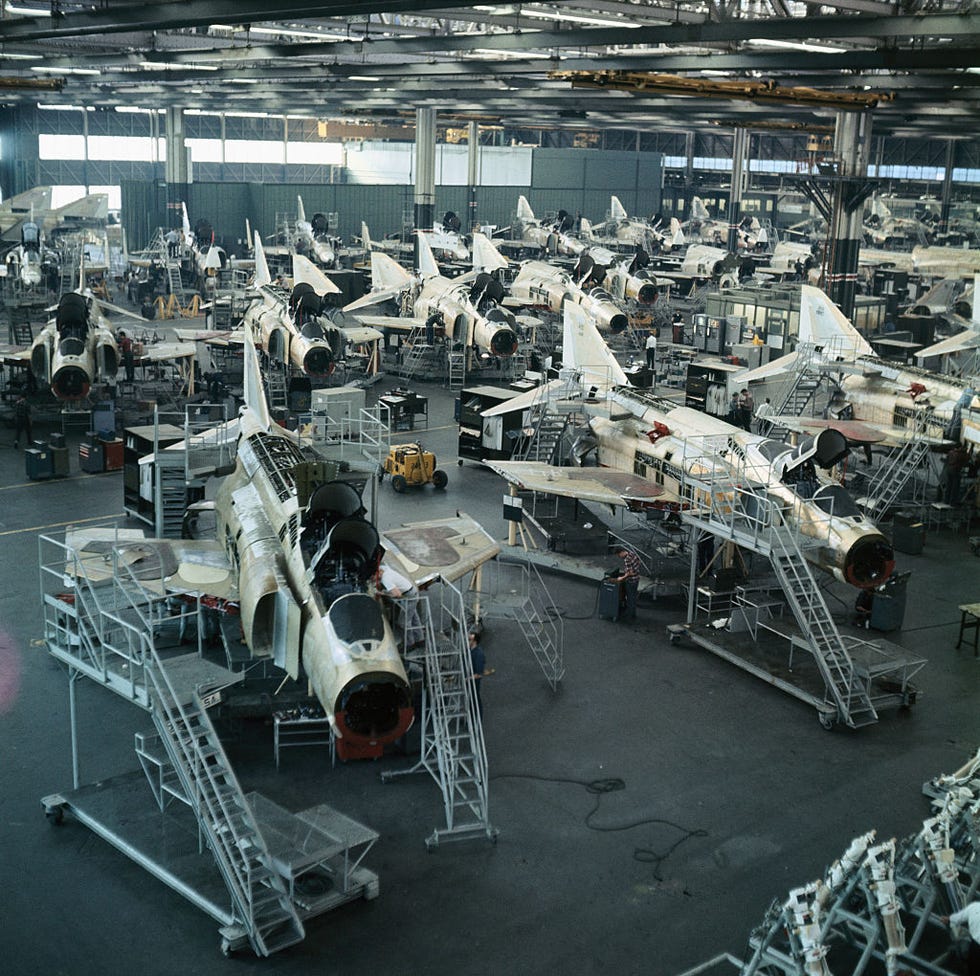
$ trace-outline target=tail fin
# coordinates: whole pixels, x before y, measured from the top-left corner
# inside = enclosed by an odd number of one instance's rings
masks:
[[[293,253],[292,257],[293,279],[294,284],[306,283],[313,287],[317,294],[321,296],[328,294],[339,294],[341,290],[311,261],[306,256]]]
[[[269,430],[273,426],[265,395],[258,359],[250,326],[246,324],[244,331],[245,340],[244,347],[244,403],[245,409],[252,412],[257,423],[265,430]]]
[[[583,217],[580,221],[580,237],[584,239],[590,240],[594,239],[593,229],[591,223],[588,219]]]
[[[477,271],[491,271],[508,267],[508,261],[500,253],[493,243],[483,234],[479,232],[474,232],[473,237],[472,249],[473,269]]]
[[[301,196],[297,194],[297,221],[307,222],[304,205]]]
[[[695,219],[702,220],[709,219],[709,214],[702,200],[699,196],[693,196],[691,203],[691,217]]]
[[[670,221],[670,243],[671,247],[682,247],[685,243],[685,238],[680,223],[676,217],[672,217]]]
[[[250,224],[250,220],[246,216],[245,221],[246,230],[245,245],[247,249],[252,249],[253,235]]]
[[[419,275],[423,280],[428,278],[439,277],[441,273],[432,251],[425,232],[421,231],[417,231],[419,243]]]
[[[872,355],[873,350],[864,338],[823,291],[813,286],[803,285],[801,289],[801,301],[799,331],[799,340],[823,347],[827,356],[848,359],[858,355]]]
[[[361,226],[361,232],[362,244],[366,250],[370,252],[374,250],[367,224],[362,221]],[[373,267],[372,269],[372,275],[373,273]]]
[[[517,219],[524,222],[535,222],[536,218],[526,198],[521,194],[518,199],[517,212]]]
[[[272,280],[270,272],[259,232],[255,230],[254,236],[255,271],[254,284],[256,288],[271,284]]]
[[[191,234],[191,229],[187,212],[186,203],[182,201],[181,203],[182,221],[182,229],[186,240],[189,241]]]
[[[620,200],[617,196],[613,195],[611,198],[611,219],[618,220],[626,219],[628,215]]]
[[[569,302],[564,305],[563,366],[578,372],[584,387],[597,387],[599,391],[606,392],[614,385],[624,385],[628,382],[625,373],[599,332],[593,319],[579,305]]]

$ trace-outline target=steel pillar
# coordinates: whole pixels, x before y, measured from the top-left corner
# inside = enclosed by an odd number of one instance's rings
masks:
[[[834,210],[832,249],[827,285],[828,294],[848,319],[853,317],[859,250],[862,239],[863,199],[857,207],[849,207],[842,192],[838,192]],[[867,112],[840,111],[837,115],[835,138],[835,149],[840,162],[840,176],[852,179],[866,177],[871,137],[871,115]]]
[[[955,140],[949,138],[946,145],[944,176],[942,188],[940,224],[942,231],[948,231],[948,226],[951,202],[952,174],[955,158]]]
[[[432,108],[416,108],[416,168],[414,210],[414,220],[416,235],[414,241],[413,262],[415,271],[419,270],[419,240],[417,234],[418,230],[432,230],[434,218],[435,161],[436,131],[436,110]]]
[[[468,207],[467,224],[471,232],[478,230],[477,213],[477,186],[479,178],[479,124],[472,119],[468,124]]]
[[[187,203],[188,189],[191,179],[189,150],[186,146],[183,112],[180,108],[167,108],[165,115],[165,133],[166,155],[164,166],[164,177],[167,188],[167,197],[168,219],[172,226],[179,226],[179,205],[181,201]]]
[[[738,229],[742,197],[745,180],[745,166],[748,135],[748,129],[737,126],[734,130],[733,149],[733,164],[731,182],[731,189],[728,208],[728,233],[727,244],[728,250],[734,253],[738,251]]]

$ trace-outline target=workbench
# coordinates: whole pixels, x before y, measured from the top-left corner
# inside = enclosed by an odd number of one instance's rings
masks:
[[[980,641],[980,603],[960,605],[961,617],[959,633],[956,648],[958,649],[962,643],[965,631],[973,630],[973,641],[974,657],[980,656],[980,649],[978,645]]]

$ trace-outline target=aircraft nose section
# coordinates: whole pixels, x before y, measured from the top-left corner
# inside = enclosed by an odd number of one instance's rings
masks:
[[[866,588],[879,586],[888,580],[895,566],[894,552],[883,536],[861,539],[855,543],[847,553],[844,563],[844,575],[848,582],[857,587]]]
[[[85,370],[77,366],[69,366],[61,369],[53,376],[51,383],[52,392],[60,399],[80,399],[88,395],[90,387],[90,380]]]

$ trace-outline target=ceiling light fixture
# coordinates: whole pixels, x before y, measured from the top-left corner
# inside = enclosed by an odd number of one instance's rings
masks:
[[[8,2],[5,5],[6,12],[11,14],[32,17],[51,17],[51,11],[41,8],[28,8],[18,7]]]

